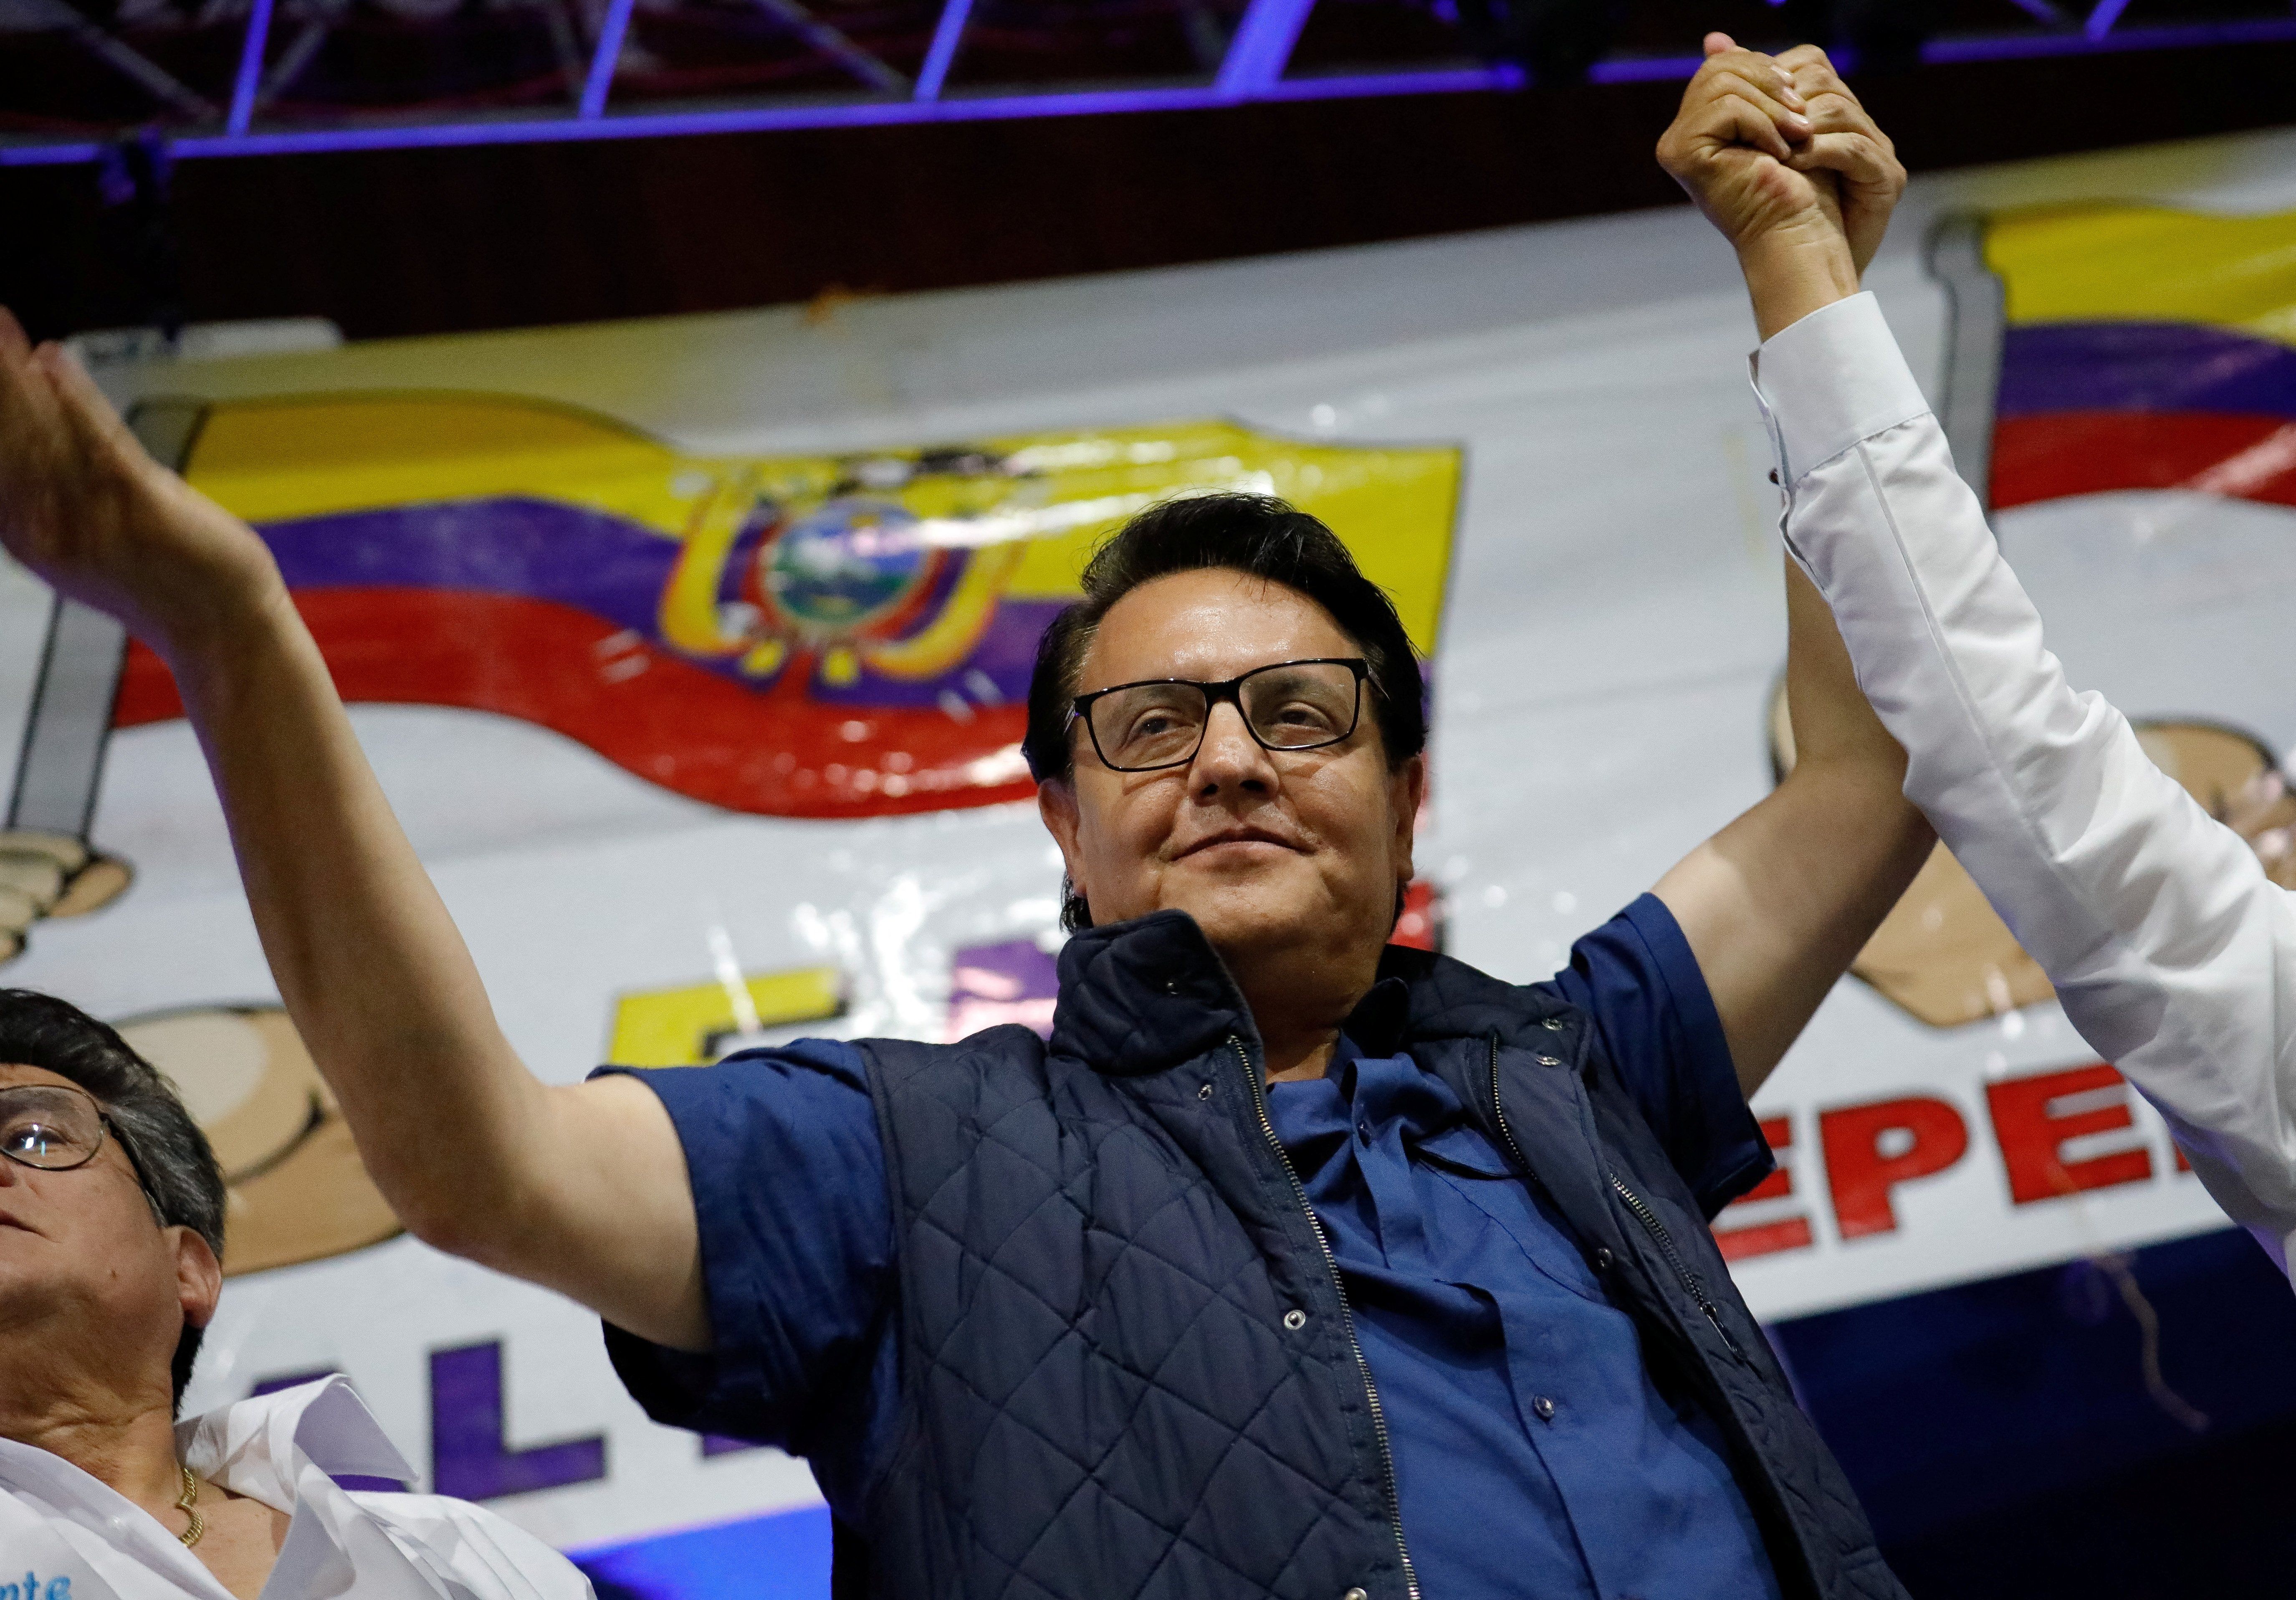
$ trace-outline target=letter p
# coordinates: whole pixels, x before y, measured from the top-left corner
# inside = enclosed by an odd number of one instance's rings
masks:
[[[1967,1124],[1950,1103],[1926,1095],[1822,1112],[1819,1120],[1821,1142],[1841,1235],[1844,1240],[1895,1230],[1898,1225],[1892,1194],[1898,1185],[1944,1170],[1961,1159],[1968,1146]]]

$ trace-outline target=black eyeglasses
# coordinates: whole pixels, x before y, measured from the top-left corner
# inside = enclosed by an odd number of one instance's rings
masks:
[[[1072,702],[1068,724],[1082,719],[1103,765],[1121,772],[1145,772],[1188,765],[1199,751],[1215,703],[1234,703],[1254,741],[1270,751],[1304,751],[1338,744],[1351,736],[1359,718],[1363,685],[1368,676],[1368,664],[1361,658],[1330,658],[1275,663],[1228,680],[1210,683],[1184,679],[1144,680],[1078,695]]]

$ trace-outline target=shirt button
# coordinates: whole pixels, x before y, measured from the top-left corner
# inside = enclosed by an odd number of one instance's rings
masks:
[[[1552,1067],[1556,1067],[1562,1064],[1559,1059],[1552,1055],[1541,1054],[1535,1056],[1536,1062],[1542,1066]]]
[[[1295,1332],[1304,1327],[1308,1320],[1307,1314],[1301,1309],[1295,1308],[1287,1311],[1283,1317],[1283,1322],[1285,1328]]]
[[[1550,1398],[1546,1396],[1538,1396],[1534,1398],[1531,1407],[1541,1421],[1551,1421],[1556,1410],[1555,1402]]]
[[[1549,1031],[1562,1031],[1565,1025],[1562,1019],[1551,1016],[1544,1019],[1542,1026]]]
[[[1367,1143],[1373,1137],[1371,1125],[1365,1120],[1358,1122],[1356,1130],[1359,1136]]]
[[[1199,1093],[1199,1100],[1207,1100],[1213,1096],[1214,1091],[1214,1086],[1210,1082],[1206,1082],[1201,1087]]]
[[[1341,1600],[1368,1600],[1367,1591],[1359,1587],[1348,1589]]]
[[[1613,1254],[1605,1247],[1598,1247],[1594,1253],[1593,1261],[1595,1269],[1598,1273],[1608,1272],[1614,1263]]]

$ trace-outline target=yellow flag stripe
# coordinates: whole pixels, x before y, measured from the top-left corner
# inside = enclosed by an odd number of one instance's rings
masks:
[[[2115,205],[2046,208],[1998,214],[1988,225],[1986,257],[2005,283],[2007,318],[2013,324],[2080,321],[2163,321],[2213,324],[2296,346],[2296,212],[2231,217],[2158,207]]]
[[[436,393],[346,395],[222,404],[210,409],[190,465],[192,480],[239,514],[261,522],[428,502],[530,495],[621,517],[671,540],[732,537],[751,497],[763,494],[800,510],[820,502],[856,469],[853,460],[825,456],[727,460],[685,455],[604,417],[515,396]],[[964,544],[971,531],[1021,546],[1003,576],[1004,595],[1021,602],[1071,599],[1090,553],[1133,513],[1169,495],[1242,488],[1279,495],[1335,528],[1369,576],[1391,594],[1410,638],[1423,653],[1435,650],[1462,465],[1456,447],[1370,448],[1283,439],[1216,419],[981,440],[1003,471],[922,475],[872,496],[889,499]],[[709,654],[718,564],[701,562],[689,634],[672,642]],[[915,459],[916,451],[892,451],[889,460]]]

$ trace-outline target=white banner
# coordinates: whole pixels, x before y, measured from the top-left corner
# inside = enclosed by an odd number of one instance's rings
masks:
[[[1420,840],[1423,901],[1454,956],[1526,981],[1772,784],[1771,698],[1784,641],[1770,462],[1744,378],[1752,334],[1727,254],[1685,210],[1314,256],[756,314],[389,343],[114,373],[122,398],[188,398],[207,424],[188,447],[192,474],[266,527],[325,640],[381,781],[470,942],[510,1038],[538,1074],[572,1081],[604,1058],[692,1062],[741,1039],[817,1034],[944,1038],[988,1020],[1046,1015],[1059,866],[1012,762],[1014,646],[1060,598],[1058,561],[1146,496],[1197,483],[1269,486],[1324,513],[1393,588],[1434,661],[1434,796]],[[99,774],[42,754],[18,788],[50,808],[86,800],[98,872],[0,975],[123,1022],[180,1077],[237,1177],[234,1273],[190,1404],[324,1368],[347,1370],[435,1488],[484,1498],[562,1547],[587,1547],[816,1502],[802,1465],[652,1426],[619,1391],[586,1312],[394,1235],[283,1023],[196,747],[154,662],[131,652]],[[1758,1102],[1786,1171],[1720,1223],[1756,1312],[1782,1318],[2223,1226],[2157,1124],[2036,991],[1944,862],[1864,981],[1845,980]],[[2073,677],[2167,727],[2160,749],[2205,781],[2296,743],[2296,693],[2276,662],[2296,617],[2292,497],[2187,478],[2044,493],[2001,519]],[[2186,208],[2259,215],[2296,206],[2296,136],[2005,170],[1920,185],[1873,281],[1919,371],[1938,370],[1945,305],[1915,245],[1943,210],[2140,193]],[[45,590],[0,570],[0,763],[87,721],[40,667],[52,620]],[[2225,313],[2172,308],[2128,313],[2288,340]],[[696,695],[735,720],[681,724]],[[477,575],[455,562],[480,545],[500,558]]]

